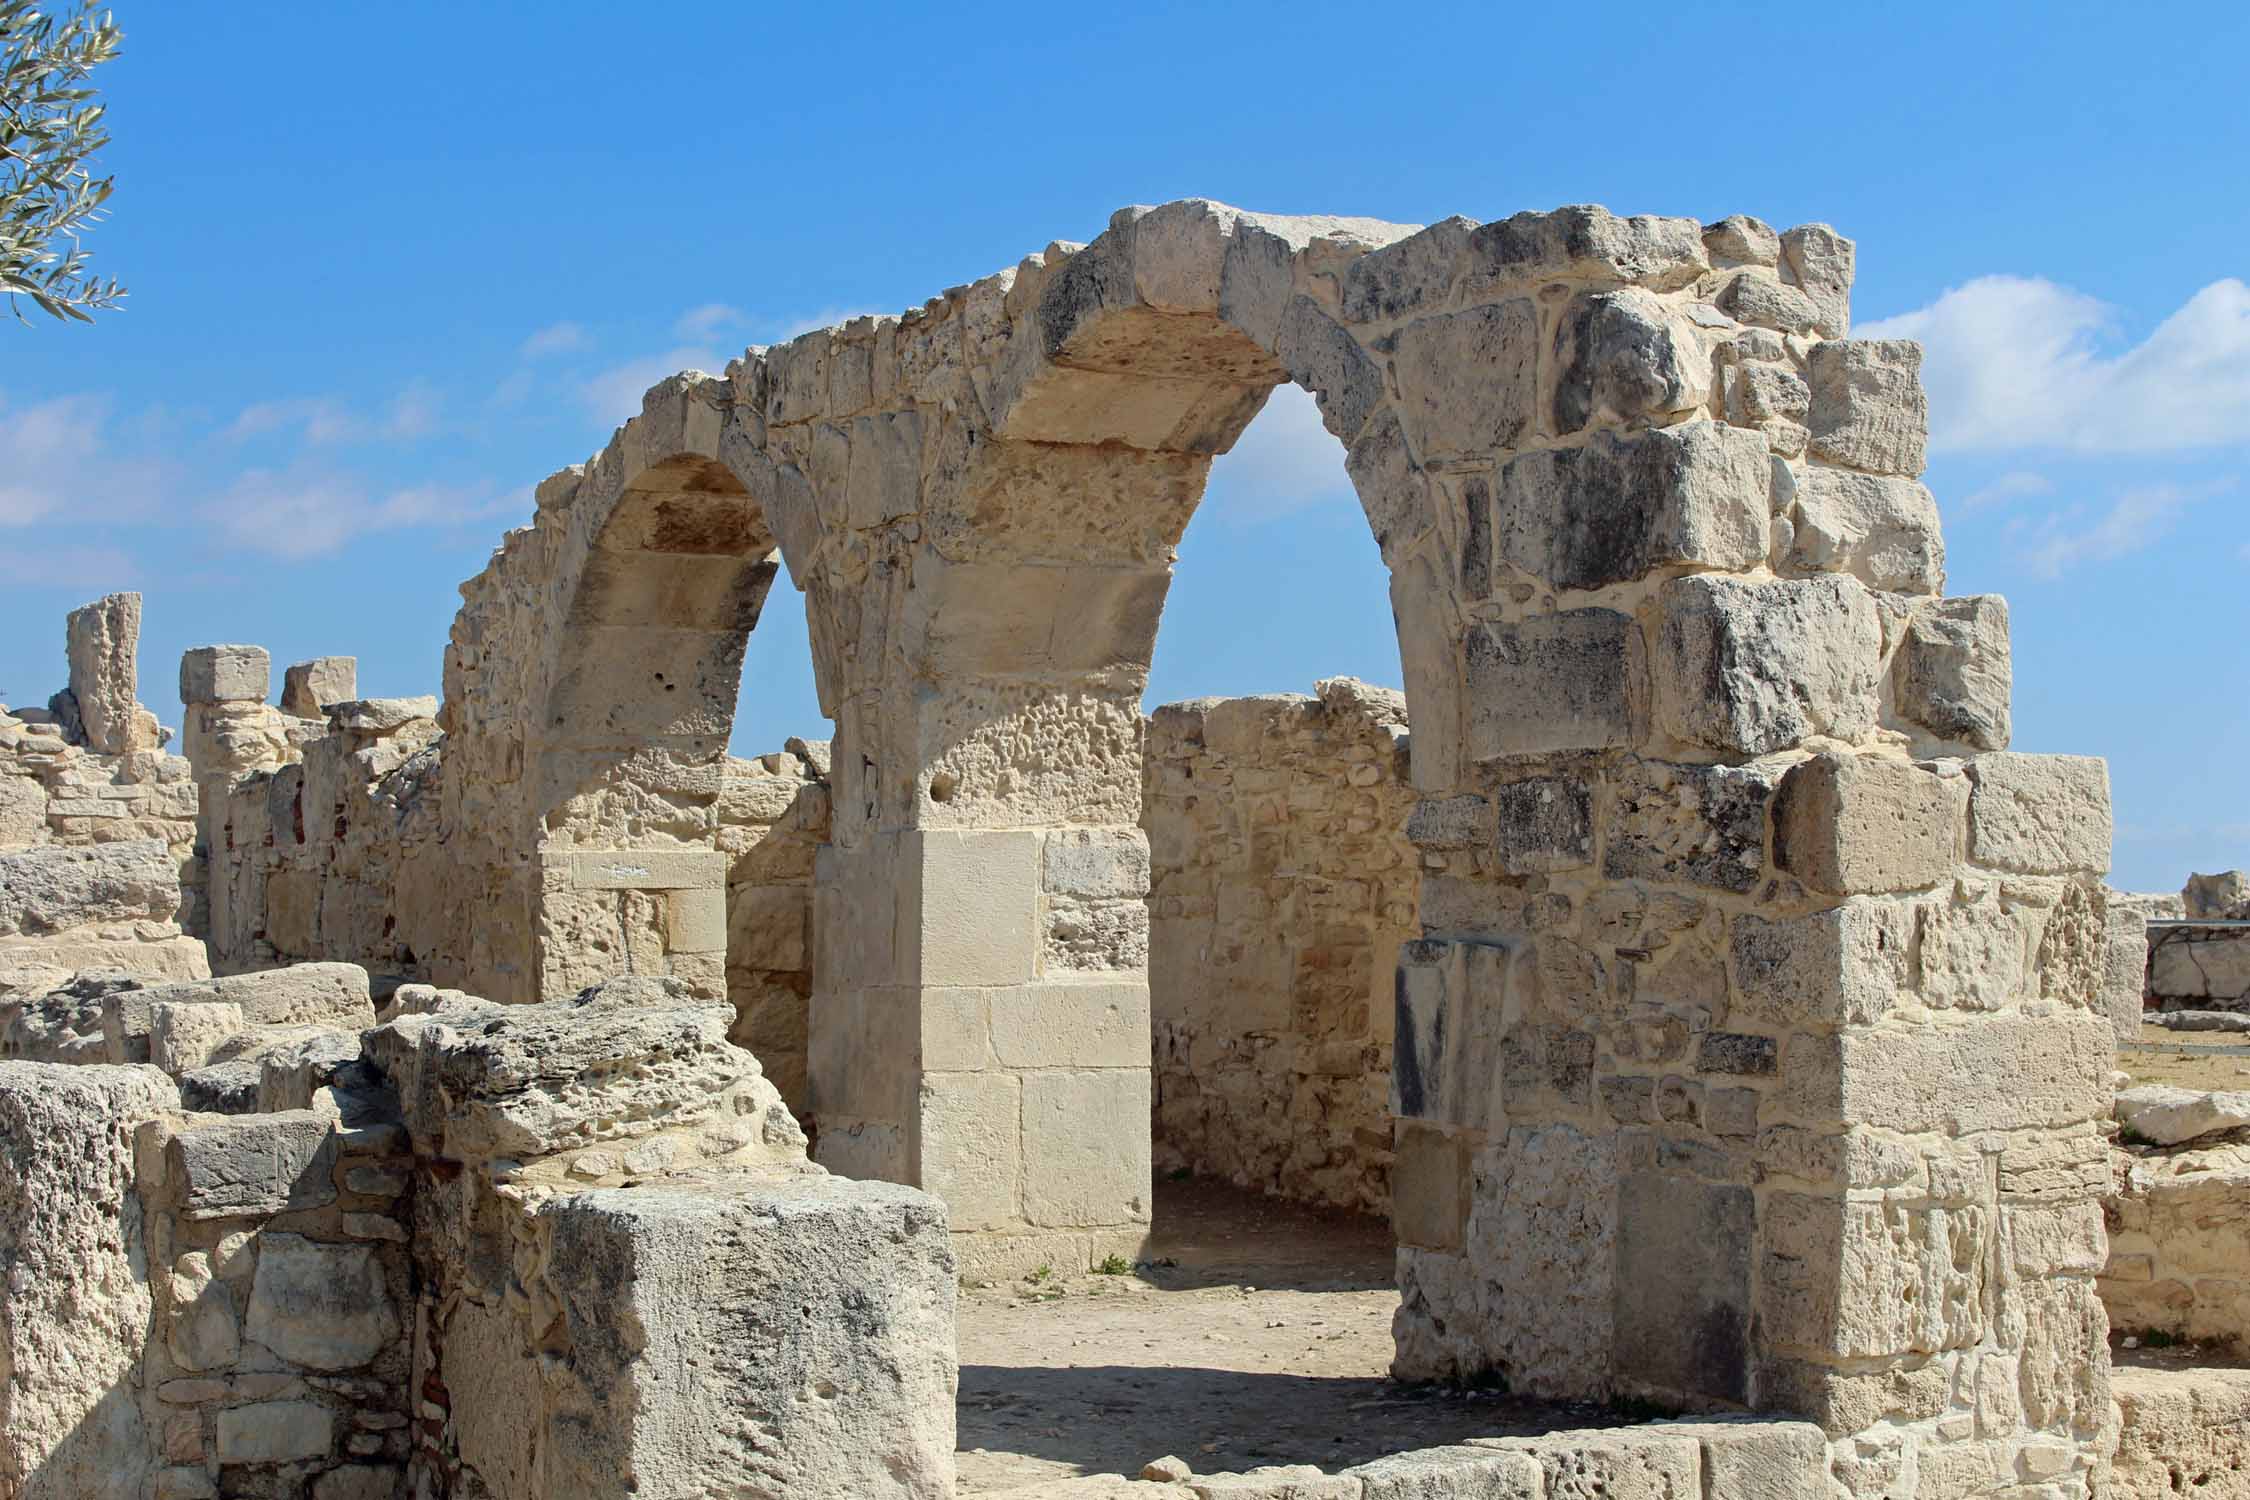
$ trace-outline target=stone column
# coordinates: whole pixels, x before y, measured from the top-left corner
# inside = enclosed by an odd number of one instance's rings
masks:
[[[102,598],[68,613],[66,627],[70,687],[50,704],[62,722],[75,725],[84,744],[97,754],[112,755],[159,748],[161,737],[154,715],[137,703],[137,648],[142,602],[139,593],[117,593]]]
[[[270,659],[265,649],[251,644],[195,647],[182,654],[179,691],[184,708],[182,752],[189,762],[198,791],[198,862],[205,907],[189,931],[206,939],[218,972],[255,963],[255,943],[263,928],[264,851],[234,851],[228,829],[228,794],[241,776],[281,764],[288,758],[286,740],[274,731],[275,712],[266,702],[270,681]]]

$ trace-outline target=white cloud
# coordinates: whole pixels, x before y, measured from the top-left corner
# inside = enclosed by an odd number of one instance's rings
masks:
[[[2229,477],[2200,484],[2157,483],[2130,489],[2099,514],[2089,516],[2082,507],[2026,527],[2021,545],[2027,566],[2041,577],[2056,578],[2081,563],[2110,561],[2146,549],[2167,535],[2184,512],[2200,502],[2233,490],[2236,481]]]
[[[740,309],[728,304],[713,302],[700,305],[682,314],[674,324],[674,336],[689,343],[705,343],[723,330],[737,326],[745,320]]]
[[[337,398],[329,396],[292,397],[256,402],[244,408],[221,434],[235,443],[296,428],[306,443],[321,444],[363,441],[375,438],[410,440],[429,435],[438,424],[439,400],[436,389],[418,377],[385,404],[380,419],[364,418]]]
[[[1342,444],[1324,428],[1313,396],[1293,383],[1280,384],[1233,448],[1214,462],[1207,491],[1224,513],[1239,521],[1262,521],[1315,506],[1354,502]]]
[[[2039,473],[2017,470],[2004,474],[1960,501],[1963,508],[1972,510],[1986,508],[2025,498],[2049,495],[2055,490],[2053,483]]]
[[[43,547],[9,547],[10,587],[24,588],[33,587],[70,591],[112,591],[132,585],[142,572],[138,563],[121,548],[96,544],[67,544]]]
[[[2110,354],[2102,348],[2115,322],[2112,310],[2090,296],[2044,279],[1996,274],[1951,289],[1927,307],[1856,327],[1858,338],[1918,338],[1927,348],[1923,379],[1931,397],[1933,447],[1943,450],[2037,448],[2110,453],[2176,451],[2239,443],[2250,433],[2250,285],[2230,277],[2205,286],[2138,344]]]
[[[282,558],[299,559],[336,552],[352,539],[373,533],[420,527],[474,526],[505,514],[519,514],[529,509],[528,492],[518,490],[494,497],[489,491],[459,486],[418,485],[373,494],[353,476],[329,472],[252,470],[239,475],[224,494],[198,508],[200,518],[216,527],[235,546]]]
[[[537,359],[580,350],[588,347],[591,341],[585,329],[575,322],[563,321],[541,328],[524,340],[518,352],[523,359]]]
[[[604,370],[582,382],[578,393],[589,412],[599,420],[616,426],[641,412],[642,400],[648,389],[667,377],[692,369],[715,374],[721,372],[728,360],[705,347],[680,347],[649,357],[627,361]]]
[[[156,460],[118,454],[110,401],[103,397],[78,395],[59,397],[19,406],[0,403],[0,526],[25,526],[54,516],[79,521],[129,518],[153,508],[164,487],[166,468]]]

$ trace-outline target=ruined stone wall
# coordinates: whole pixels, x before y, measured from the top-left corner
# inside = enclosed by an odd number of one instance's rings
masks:
[[[817,852],[829,836],[829,744],[792,739],[787,749],[748,760],[728,757],[718,806],[718,851],[726,860],[726,969],[728,997],[738,1015],[731,1039],[754,1054],[800,1121],[810,1116],[806,1085],[807,1042],[812,984],[812,888]]]
[[[1158,1169],[1186,1168],[1291,1199],[1384,1214],[1390,1207],[1392,990],[1399,946],[1414,934],[1420,858],[1403,831],[1415,798],[1408,782],[1404,695],[1337,678],[1304,695],[1199,700],[1157,708],[1148,722],[1142,819],[1151,854],[1150,1004],[1155,1058],[1155,1159]]]
[[[70,685],[52,696],[46,709],[0,707],[0,855],[17,855],[0,884],[15,900],[1,899],[0,968],[14,972],[114,968],[153,976],[186,977],[207,972],[200,947],[184,936],[198,923],[202,902],[200,867],[194,859],[196,795],[187,761],[163,750],[171,735],[136,698],[140,595],[110,595],[68,614],[65,635]],[[67,852],[121,845],[90,861]]]

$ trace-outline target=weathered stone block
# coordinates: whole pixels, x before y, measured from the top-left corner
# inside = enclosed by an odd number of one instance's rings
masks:
[[[2005,752],[1976,757],[1970,762],[1969,853],[1974,863],[1996,869],[2033,874],[2105,873],[2111,861],[2112,824],[2107,764],[2102,758]]]
[[[1579,296],[1564,314],[1555,337],[1557,369],[1553,394],[1554,431],[1576,433],[1593,421],[1620,427],[1659,420],[1703,405],[1709,398],[1710,364],[1701,340],[1664,300],[1638,287]]]
[[[1814,329],[1828,339],[1841,339],[1850,332],[1849,296],[1855,275],[1856,244],[1822,222],[1793,227],[1780,236],[1783,257],[1801,289],[1814,301],[1821,315]]]
[[[651,1492],[690,1490],[717,1473],[803,1500],[906,1500],[945,1491],[953,1469],[955,1264],[942,1206],[931,1196],[892,1184],[821,1177],[741,1177],[670,1187],[596,1190],[561,1196],[538,1210],[554,1246],[547,1273],[573,1351],[540,1446],[555,1494],[614,1493],[618,1474],[633,1474]],[[736,1435],[755,1429],[760,1441],[746,1447]]]
[[[1873,598],[1855,580],[1753,581],[1698,575],[1674,580],[1663,587],[1653,671],[1659,727],[1679,739],[1729,754],[1762,755],[1820,735],[1846,740],[1862,739],[1874,728],[1882,632]]]
[[[135,1490],[149,1471],[151,1442],[136,1393],[154,1311],[134,1165],[133,1132],[137,1122],[178,1105],[173,1086],[154,1069],[0,1062],[0,1251],[0,1370],[0,1489],[28,1500],[63,1500]]]
[[[592,890],[671,890],[724,887],[726,876],[727,857],[714,852],[669,850],[626,850],[573,853],[570,857],[570,883],[574,888]]]
[[[963,1231],[999,1229],[1022,1223],[1021,1187],[1023,1171],[1022,1079],[1012,1073],[994,1071],[975,1073],[925,1073],[920,1086],[919,1142],[921,1186],[944,1202],[952,1229]]]
[[[1037,963],[1043,837],[1037,832],[956,832],[931,830],[908,835],[905,846],[918,855],[906,889],[900,892],[901,926],[913,939],[920,983],[934,985],[1006,985],[1030,981]]]
[[[356,681],[356,658],[348,656],[326,656],[292,664],[286,668],[280,706],[283,712],[307,719],[326,720],[328,705],[345,703],[358,697]]]
[[[1470,1160],[1460,1138],[1418,1123],[1402,1121],[1397,1124],[1395,1154],[1391,1176],[1393,1229],[1400,1244],[1454,1251],[1461,1250],[1470,1194]]]
[[[1146,1223],[1150,1216],[1151,1166],[1149,1153],[1150,1077],[1145,1069],[1041,1070],[1023,1076],[1023,1213],[1031,1223],[1047,1227],[1081,1227]]]
[[[1022,1069],[1065,1067],[1146,1067],[1149,1057],[1149,992],[1146,980],[1051,981],[985,991],[993,1056],[1002,1067]]]
[[[315,1242],[298,1235],[270,1232],[261,1236],[254,1280],[246,1317],[248,1335],[285,1360],[316,1370],[341,1371],[364,1367],[377,1359],[399,1339],[402,1321],[379,1254],[372,1246]]]
[[[1963,776],[1938,773],[1893,757],[1824,752],[1792,769],[1782,781],[1774,806],[1774,856],[1777,867],[1795,875],[1812,890],[1830,895],[1908,890],[1933,886],[1952,877],[1959,859],[1970,783]]]
[[[1524,298],[1429,317],[1403,327],[1392,338],[1392,369],[1399,391],[1398,413],[1412,447],[1424,463],[1447,458],[1491,455],[1517,444],[1533,420],[1537,385],[1538,314],[1531,300]]]
[[[1555,872],[1587,866],[1593,859],[1592,801],[1589,784],[1574,778],[1538,778],[1496,786],[1491,800],[1496,830],[1494,841],[1503,870],[1513,875]]]
[[[149,1061],[161,1070],[175,1075],[204,1067],[224,1041],[248,1028],[240,1006],[229,1002],[192,1003],[158,1002],[149,1006],[150,1025],[148,1037]]]
[[[1866,1024],[1880,1019],[1911,985],[1915,915],[1908,904],[1855,897],[1830,910],[1777,920],[1745,912],[1732,923],[1731,965],[1738,1016],[1783,1025],[1802,1023],[1817,1025]]]
[[[1701,1450],[1695,1438],[1671,1433],[1662,1425],[1553,1432],[1537,1438],[1478,1438],[1469,1445],[1529,1454],[1541,1465],[1547,1500],[1581,1496],[1606,1500],[1669,1500],[1702,1495]]]
[[[1417,1449],[1392,1455],[1343,1471],[1346,1476],[1359,1479],[1363,1500],[1544,1500],[1544,1475],[1538,1460],[1528,1453],[1495,1451],[1463,1444]]]
[[[330,1408],[312,1401],[281,1399],[222,1409],[217,1416],[217,1457],[222,1464],[277,1464],[330,1456],[334,1446],[334,1415]]]
[[[1931,595],[1943,591],[1945,554],[1936,502],[1926,488],[1914,480],[1881,477],[1813,466],[1797,482],[1790,561],[1806,571],[1848,572],[1876,590]]]
[[[1814,456],[1871,473],[1915,477],[1923,471],[1927,438],[1927,402],[1920,383],[1921,347],[1910,340],[1834,340],[1813,345],[1806,359],[1812,399],[1808,422]]]
[[[200,1124],[173,1135],[167,1146],[167,1176],[181,1196],[183,1216],[194,1220],[269,1215],[324,1206],[334,1201],[333,1169],[338,1151],[330,1120],[308,1109]]]
[[[193,648],[183,654],[180,671],[180,698],[185,705],[265,701],[270,686],[270,657],[263,647],[248,645],[218,645]]]
[[[1149,890],[1149,848],[1146,836],[1137,829],[1115,830],[1074,829],[1049,832],[1044,843],[1043,886],[1049,893],[1088,898],[1140,898]]]
[[[1643,651],[1639,629],[1631,616],[1607,609],[1579,609],[1508,623],[1472,627],[1466,647],[1467,743],[1472,759],[1629,745],[1635,741],[1635,706],[1645,692]]]
[[[1597,205],[1571,205],[1547,212],[1527,211],[1479,226],[1468,237],[1464,291],[1484,295],[1494,289],[1565,278],[1642,284],[1662,291],[1685,284],[1708,267],[1699,224],[1690,219],[1647,216],[1619,217]]]
[[[1945,739],[1958,741],[1982,750],[2005,750],[2010,738],[2012,666],[2007,602],[1996,594],[1930,600],[1915,609],[1897,656],[1896,695],[1900,715]]]
[[[1684,1395],[1739,1404],[1749,1400],[1750,1355],[1749,1338],[1751,1247],[1756,1237],[1757,1210],[1748,1187],[1714,1185],[1654,1170],[1624,1176],[1619,1187],[1615,1361],[1617,1373],[1627,1380]]]
[[[1765,870],[1767,808],[1774,794],[1778,771],[1772,766],[1731,767],[1631,761],[1612,778],[1602,871],[1608,878],[1684,882],[1744,893],[1754,889]]]
[[[1602,432],[1583,447],[1537,451],[1512,459],[1499,471],[1494,512],[1495,556],[1559,589],[1594,589],[1637,579],[1662,566],[1684,565],[1731,569],[1751,566],[1767,555],[1770,467],[1765,444],[1758,434],[1718,423],[1698,421],[1624,437]]]
[[[2035,1016],[2015,1012],[1932,1026],[1880,1026],[1830,1037],[1797,1036],[1785,1052],[1781,1097],[1801,1119],[1874,1123],[1900,1133],[1937,1131],[1956,1137],[1982,1130],[2054,1129],[2097,1119],[2108,1113],[2114,1038],[2106,1018],[2077,1011]],[[1990,1087],[1992,1079],[2008,1079],[2005,1091]]]
[[[137,644],[141,621],[141,595],[118,592],[71,611],[65,619],[70,690],[87,747],[99,754],[119,755],[135,749],[154,748],[154,742],[142,745],[136,732]]]

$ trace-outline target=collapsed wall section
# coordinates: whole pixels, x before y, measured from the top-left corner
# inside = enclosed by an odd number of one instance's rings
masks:
[[[1420,857],[1403,832],[1412,805],[1403,694],[1334,678],[1305,695],[1199,700],[1157,708],[1148,722],[1142,819],[1150,847],[1150,1001],[1155,1063],[1155,1161],[1159,1170],[1183,1168],[1291,1199],[1387,1215],[1390,1206],[1392,989],[1398,947],[1415,934]]]

